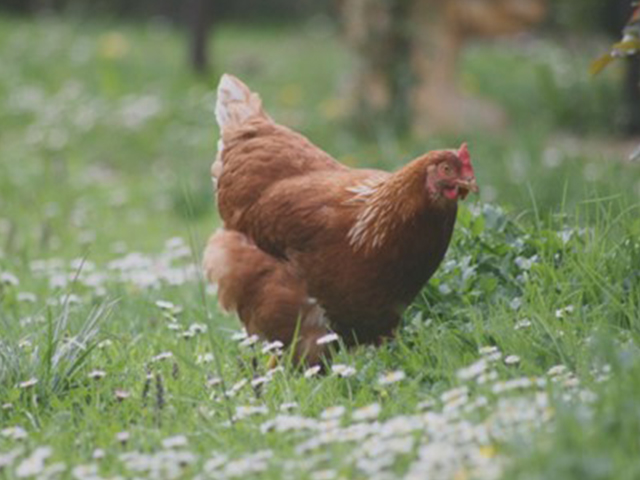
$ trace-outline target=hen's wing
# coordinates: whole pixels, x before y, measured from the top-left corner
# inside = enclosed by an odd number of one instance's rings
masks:
[[[222,136],[218,157],[211,171],[217,182],[218,209],[227,229],[240,231],[249,236],[260,248],[277,257],[285,257],[288,250],[301,250],[313,248],[315,240],[319,242],[323,232],[347,229],[358,209],[357,202],[349,201],[362,195],[360,187],[373,179],[386,177],[387,173],[368,170],[352,170],[341,164],[301,135],[275,123],[263,110],[259,97],[235,77],[224,75],[219,85],[216,113]]]
[[[260,97],[234,76],[224,74],[218,87],[216,114],[221,133],[217,157],[212,168],[212,175],[217,186],[220,213],[225,222],[230,221],[250,206],[270,187],[284,179],[320,170],[340,170],[346,168],[324,152],[312,144],[304,137],[272,121],[262,108]]]

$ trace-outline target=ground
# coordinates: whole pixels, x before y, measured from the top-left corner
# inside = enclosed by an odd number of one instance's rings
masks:
[[[615,139],[616,69],[593,81],[584,73],[595,52],[560,47],[553,39],[530,39],[474,46],[463,59],[460,81],[467,92],[487,96],[507,108],[512,123],[501,136],[481,133],[416,141],[386,130],[364,140],[347,127],[341,95],[351,59],[338,43],[331,26],[319,21],[294,27],[224,26],[215,33],[212,76],[197,79],[185,69],[185,44],[179,33],[161,24],[126,25],[47,19],[36,22],[0,20],[0,474],[4,478],[191,478],[521,478],[632,479],[640,477],[640,350],[640,165],[625,161],[632,144]],[[339,351],[329,375],[295,371],[284,354],[277,369],[266,370],[274,347],[243,336],[237,321],[217,311],[214,294],[203,282],[198,260],[207,236],[217,225],[208,171],[218,138],[213,119],[214,86],[221,71],[235,73],[263,94],[267,108],[277,120],[301,130],[345,163],[393,168],[426,149],[469,143],[482,194],[462,208],[451,249],[438,273],[407,313],[398,339],[381,347]]]

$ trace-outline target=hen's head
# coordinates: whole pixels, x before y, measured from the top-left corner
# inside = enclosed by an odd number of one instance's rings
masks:
[[[478,189],[473,168],[471,164],[470,155],[466,143],[463,143],[458,151],[452,150],[447,150],[432,152],[430,160],[427,167],[427,173],[426,188],[432,200],[439,201],[450,201],[454,202],[460,199],[465,199],[469,192],[478,193]]]

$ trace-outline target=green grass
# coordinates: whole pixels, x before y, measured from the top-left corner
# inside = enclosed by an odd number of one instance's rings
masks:
[[[184,41],[177,32],[157,25],[80,24],[52,19],[29,23],[4,18],[0,22],[0,364],[0,478],[21,478],[42,466],[64,478],[90,478],[94,469],[101,477],[198,478],[507,478],[635,479],[640,475],[640,350],[640,168],[627,162],[612,135],[617,71],[592,82],[584,73],[592,53],[569,51],[549,40],[518,44],[479,45],[464,54],[461,77],[462,87],[501,102],[514,122],[501,136],[475,132],[463,138],[441,137],[419,140],[379,132],[372,140],[355,136],[341,117],[339,92],[351,64],[331,29],[315,25],[283,28],[221,26],[213,39],[215,71],[207,78],[195,78],[184,67]],[[283,370],[267,374],[263,345],[243,346],[231,336],[239,330],[237,321],[220,313],[200,277],[198,257],[208,233],[217,226],[208,173],[216,143],[212,92],[221,71],[235,72],[260,91],[272,116],[304,132],[343,161],[391,168],[427,149],[469,141],[484,196],[461,210],[452,246],[442,267],[409,310],[397,339],[381,347],[338,352],[335,363],[355,368],[352,375],[303,376],[283,360]],[[390,372],[399,372],[396,382],[379,381]]]

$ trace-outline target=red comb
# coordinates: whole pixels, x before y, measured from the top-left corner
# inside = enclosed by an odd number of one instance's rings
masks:
[[[462,144],[457,153],[458,157],[462,164],[462,172],[464,176],[474,176],[473,166],[472,168],[470,155],[467,144],[466,142]]]

